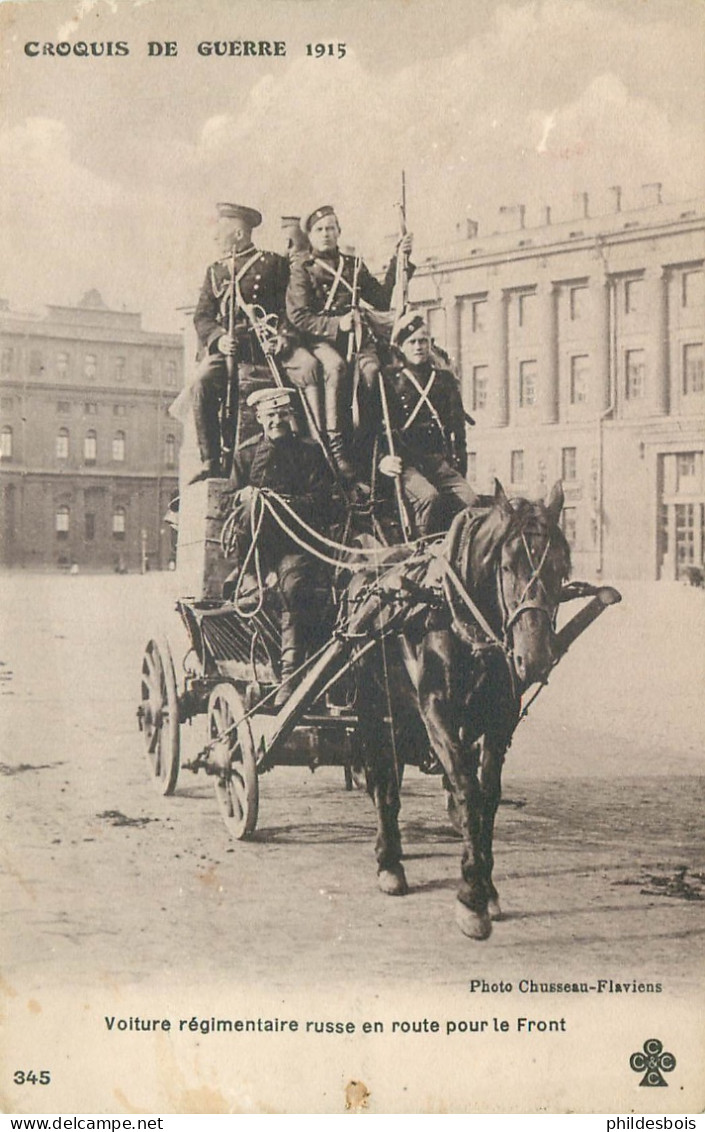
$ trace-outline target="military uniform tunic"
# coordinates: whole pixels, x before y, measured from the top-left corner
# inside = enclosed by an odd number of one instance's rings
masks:
[[[233,330],[236,343],[235,357],[239,392],[244,395],[259,384],[272,382],[264,354],[241,303],[262,307],[267,315],[276,315],[279,321],[280,350],[276,358],[278,368],[296,384],[302,386],[315,383],[317,366],[315,358],[301,346],[295,333],[286,322],[285,311],[289,269],[288,259],[272,252],[260,251],[251,245],[234,256],[236,286]],[[229,255],[211,264],[206,273],[194,315],[194,323],[199,341],[200,364],[192,392],[194,417],[202,462],[216,470],[220,454],[220,429],[218,417],[227,382],[227,364],[225,356],[218,348],[220,338],[229,332],[232,289],[233,256]],[[245,414],[245,435],[253,429],[251,414]]]
[[[412,511],[417,532],[420,536],[446,529],[455,513],[476,503],[476,494],[464,477],[467,469],[467,458],[464,411],[458,383],[452,372],[427,363],[421,366],[390,367],[383,373],[396,454],[402,458],[402,492]]]
[[[261,488],[268,488],[286,497],[291,506],[306,523],[318,529],[325,525],[331,514],[332,477],[319,445],[291,434],[273,441],[261,435],[253,438],[240,447],[234,459],[231,477],[231,485],[237,489],[250,485]],[[285,607],[301,619],[316,618],[315,604],[311,597],[316,571],[316,561],[296,543],[268,516],[262,526],[260,537],[260,550],[265,569],[276,571]],[[250,503],[241,507],[238,525],[242,536],[240,554],[241,558],[250,534]]]

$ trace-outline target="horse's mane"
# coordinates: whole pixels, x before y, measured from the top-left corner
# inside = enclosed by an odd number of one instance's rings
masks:
[[[453,520],[444,542],[444,553],[458,574],[473,591],[480,589],[491,574],[503,545],[513,534],[522,531],[528,532],[533,525],[544,528],[551,536],[552,546],[561,558],[561,572],[566,577],[571,573],[570,548],[560,527],[545,504],[540,501],[532,501],[522,498],[514,498],[501,503],[497,501],[489,511],[480,513],[470,508],[460,512]]]

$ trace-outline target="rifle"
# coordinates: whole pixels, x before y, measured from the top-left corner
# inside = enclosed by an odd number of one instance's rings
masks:
[[[220,421],[222,444],[222,470],[225,476],[229,476],[235,451],[237,450],[239,435],[239,386],[236,356],[228,353],[225,358],[227,378],[226,394],[221,407]],[[231,267],[231,292],[229,300],[228,334],[232,343],[234,338],[236,289],[236,266],[235,249],[233,248]]]
[[[395,315],[397,320],[403,315],[408,304],[409,270],[408,254],[405,253],[401,255],[397,253],[394,295],[394,305]],[[399,212],[399,222],[400,240],[404,238],[408,233],[406,218],[406,188],[405,173],[402,169],[401,179],[401,197],[397,205]]]
[[[395,451],[387,398],[384,372],[380,369],[379,378],[379,388],[385,435],[390,456],[396,456]],[[395,493],[403,540],[407,545],[412,537],[412,530],[403,495],[401,480],[399,476],[394,476]]]
[[[353,320],[348,339],[347,356],[347,362],[352,361],[353,355],[357,346],[359,349],[359,333],[360,329],[359,318],[359,276],[361,264],[361,257],[356,255],[354,265],[351,300],[351,308]]]

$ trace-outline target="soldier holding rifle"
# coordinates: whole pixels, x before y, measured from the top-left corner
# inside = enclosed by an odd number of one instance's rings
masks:
[[[388,313],[396,276],[395,259],[389,264],[383,284],[374,277],[359,257],[342,253],[339,248],[340,227],[333,205],[322,205],[304,219],[303,228],[310,242],[311,253],[293,256],[286,302],[288,318],[321,365],[323,381],[323,413],[318,416],[322,431],[326,432],[330,450],[343,477],[351,480],[355,475],[350,453],[352,422],[351,416],[353,392],[347,362],[350,354],[355,354],[360,380],[360,431],[364,434],[379,417],[376,397],[380,363],[375,340],[378,334],[389,334],[391,317]],[[407,256],[413,243],[409,233],[401,241],[397,254]]]
[[[218,217],[216,239],[222,257],[208,267],[194,316],[194,322],[199,341],[200,364],[192,390],[193,410],[202,466],[191,482],[227,473],[236,443],[240,385],[247,385],[260,378],[271,379],[259,336],[253,331],[250,311],[255,307],[278,322],[278,334],[269,336],[268,349],[277,349],[277,362],[287,376],[301,386],[316,384],[317,362],[301,345],[285,321],[285,301],[289,272],[289,260],[272,252],[257,249],[252,240],[252,231],[263,221],[260,212],[251,208],[224,202],[217,205]],[[222,419],[225,452],[221,452],[221,426],[219,414]]]
[[[446,529],[452,517],[459,511],[476,503],[477,496],[465,478],[467,463],[465,416],[457,380],[449,369],[435,366],[431,359],[429,330],[419,311],[411,311],[401,317],[396,326],[393,341],[398,360],[385,369],[382,376],[388,409],[384,441],[389,450],[379,463],[380,472],[398,481],[405,503],[412,512],[417,535],[424,536]]]

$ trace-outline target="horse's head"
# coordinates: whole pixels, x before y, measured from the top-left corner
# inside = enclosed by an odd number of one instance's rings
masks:
[[[564,500],[561,482],[555,484],[546,502],[534,502],[523,499],[508,500],[500,483],[496,481],[495,505],[509,521],[506,534],[502,540],[497,565],[497,599],[502,618],[502,631],[505,643],[510,652],[517,677],[523,687],[545,678],[555,661],[555,624],[562,586],[570,572],[570,554],[568,545],[558,523]]]

